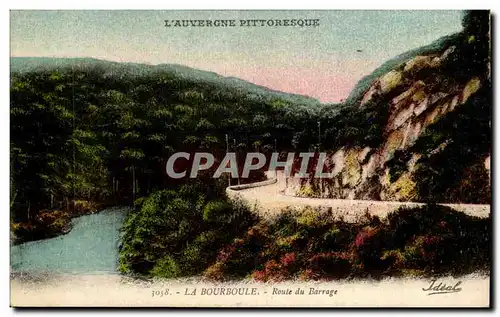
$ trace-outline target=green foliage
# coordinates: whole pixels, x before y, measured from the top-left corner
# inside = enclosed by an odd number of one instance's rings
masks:
[[[162,255],[173,253],[177,259],[182,258],[181,251],[201,233],[217,225],[227,238],[236,235],[240,229],[249,227],[253,220],[242,205],[228,205],[216,194],[226,183],[207,183],[212,192],[199,185],[173,192],[164,189],[173,188],[186,181],[175,182],[164,178],[165,161],[175,151],[193,152],[208,149],[219,158],[227,149],[243,154],[247,151],[305,151],[355,146],[377,148],[384,140],[384,128],[388,120],[389,96],[375,96],[361,107],[360,101],[368,86],[379,76],[417,55],[443,52],[452,45],[457,46],[438,71],[460,83],[477,75],[482,86],[467,102],[430,127],[409,152],[424,154],[415,172],[418,200],[433,201],[490,202],[490,184],[484,180],[481,162],[491,149],[491,83],[489,77],[489,14],[484,11],[466,13],[463,21],[464,31],[442,39],[429,46],[408,52],[386,63],[360,82],[345,103],[323,105],[313,99],[273,91],[235,79],[176,65],[152,66],[114,63],[88,59],[11,58],[10,114],[11,130],[11,213],[15,221],[32,221],[42,209],[73,211],[71,201],[80,199],[132,204],[137,197],[150,197],[135,204],[143,213],[133,212],[128,216],[124,247],[126,255],[125,263],[136,271],[149,272]],[[307,235],[325,230],[323,220],[304,218],[298,224],[291,213],[276,221],[284,225],[278,229],[282,243],[291,237],[290,243],[307,243]],[[312,238],[309,248],[326,250],[324,242],[345,241],[343,234],[329,233],[327,238]],[[397,153],[390,163],[391,181],[403,174],[405,158]],[[433,155],[427,153],[444,142],[449,142],[443,151]],[[141,256],[140,244],[147,244],[147,255]],[[226,134],[230,142],[225,144]],[[202,230],[195,235],[193,230]]]
[[[491,143],[491,125],[490,125],[492,106],[491,86],[485,85],[464,104],[434,124],[427,128],[425,135],[421,137],[409,151],[425,154],[418,162],[415,178],[418,189],[418,201],[449,202],[474,203],[489,203],[491,199],[491,192],[486,170],[480,166],[484,166],[484,160],[490,151]],[[437,153],[430,152],[438,147],[446,141],[446,147]]]
[[[392,183],[396,181],[407,169],[406,163],[411,157],[411,153],[405,151],[397,150],[394,154],[393,158],[386,164],[389,168],[390,178],[390,182]]]
[[[159,260],[154,266],[151,271],[151,275],[156,277],[165,278],[173,278],[181,276],[182,272],[178,264],[172,257],[167,255]],[[121,268],[122,272],[127,270],[125,268]]]
[[[220,192],[214,192],[214,186],[198,183],[184,185],[176,190],[170,190],[156,191],[143,201],[136,204],[139,208],[128,214],[122,229],[123,234],[120,249],[120,270],[125,273],[131,272],[153,276],[172,277],[198,274],[209,264],[215,260],[218,248],[243,232],[257,221],[256,215],[245,205],[239,202],[232,203],[225,199]]]
[[[308,208],[300,211],[287,211],[273,219],[261,222],[248,230],[244,236],[235,239],[220,250],[216,261],[204,271],[205,277],[219,280],[239,278],[251,276],[258,281],[278,281],[297,278],[308,280],[312,279],[381,278],[389,276],[410,274],[420,276],[459,275],[488,270],[491,259],[490,239],[491,219],[483,219],[472,217],[443,206],[428,205],[416,208],[402,208],[392,213],[383,222],[376,218],[369,218],[359,223],[348,223],[335,219],[327,212]],[[311,211],[316,212],[313,217]]]
[[[220,216],[225,216],[225,214],[232,211],[232,206],[226,202],[224,201],[209,201],[205,206],[203,212],[203,220],[206,222],[216,222],[218,221]]]
[[[70,200],[83,198],[93,200],[132,204],[135,197],[146,196],[155,190],[176,185],[163,177],[166,160],[175,151],[208,150],[219,157],[226,150],[225,135],[231,138],[230,150],[253,151],[270,150],[276,144],[283,149],[295,147],[294,139],[301,135],[300,146],[306,148],[311,141],[307,138],[318,138],[314,133],[302,134],[308,128],[301,125],[307,120],[307,126],[312,126],[317,118],[314,114],[321,104],[313,99],[271,91],[242,81],[212,77],[211,73],[168,66],[152,70],[145,66],[80,59],[45,59],[13,58],[11,77],[11,158],[13,174],[11,184],[13,192],[12,213],[17,221],[30,221],[41,209],[48,208],[70,210]],[[196,76],[178,76],[179,72],[196,73]]]

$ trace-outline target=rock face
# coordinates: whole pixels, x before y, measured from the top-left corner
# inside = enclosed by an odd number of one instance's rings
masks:
[[[418,173],[428,166],[431,170],[434,165],[426,163],[439,160],[445,171],[448,167],[445,154],[454,153],[456,158],[461,155],[456,145],[462,140],[457,138],[467,138],[467,133],[475,131],[464,131],[453,125],[453,118],[461,118],[466,115],[472,116],[470,122],[475,123],[475,114],[484,115],[481,109],[474,110],[474,99],[490,88],[480,89],[489,85],[489,77],[480,70],[470,69],[465,75],[450,70],[461,66],[461,55],[465,50],[453,45],[439,52],[415,57],[401,64],[375,80],[353,107],[361,109],[370,103],[380,107],[387,107],[389,113],[383,133],[382,142],[376,147],[346,146],[333,150],[330,155],[333,177],[322,188],[324,197],[347,199],[374,199],[404,201],[416,201],[427,199],[422,194],[422,181]],[[489,187],[489,148],[483,153],[476,153],[481,165],[471,161],[468,166],[479,166],[474,175],[486,181]],[[296,181],[290,185],[285,192],[303,195],[305,187],[314,187],[317,180],[310,179],[298,185]],[[459,133],[448,133],[445,138],[440,132],[440,126],[444,123],[443,129],[456,129]],[[454,189],[444,187],[443,192],[454,192]],[[460,195],[456,194],[453,199],[461,200]],[[475,129],[472,125],[462,129]],[[473,197],[464,200],[475,202]],[[456,170],[455,175],[464,171]],[[462,152],[469,159],[468,153]]]

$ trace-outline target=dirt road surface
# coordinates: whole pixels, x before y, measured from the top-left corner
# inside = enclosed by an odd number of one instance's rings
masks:
[[[237,186],[229,186],[226,191],[229,196],[233,198],[239,197],[248,203],[252,206],[256,206],[261,213],[265,215],[270,215],[278,213],[284,208],[288,207],[297,208],[302,208],[307,206],[331,208],[334,215],[340,217],[349,222],[354,222],[367,212],[371,215],[383,218],[388,214],[403,206],[410,207],[422,206],[424,203],[383,201],[332,199],[307,198],[284,195],[283,191],[285,187],[285,179],[283,173],[279,171],[277,175],[273,172],[267,173],[268,180],[262,182]],[[470,215],[485,218],[489,216],[490,212],[490,205],[462,204],[441,204]]]

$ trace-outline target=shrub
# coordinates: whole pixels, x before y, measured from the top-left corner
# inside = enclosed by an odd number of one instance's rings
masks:
[[[152,270],[150,271],[150,275],[163,278],[173,278],[181,276],[182,272],[179,266],[176,261],[172,257],[167,255],[159,260],[157,262],[154,266]]]
[[[203,210],[203,220],[206,222],[217,222],[223,219],[220,218],[227,216],[232,210],[231,205],[224,201],[209,201],[205,206]]]
[[[253,271],[259,268],[262,262],[264,262],[267,257],[265,251],[269,249],[266,247],[270,238],[267,234],[265,226],[254,226],[249,229],[243,237],[234,239],[233,242],[225,246],[217,255],[217,262],[223,263],[223,269],[228,276],[237,278],[246,276]]]
[[[298,278],[301,280],[306,281],[313,280],[317,280],[321,279],[322,276],[320,272],[317,272],[311,269],[306,269],[301,271]]]
[[[304,238],[304,232],[300,231],[292,235],[284,237],[277,237],[276,242],[276,246],[279,251],[284,252],[290,252],[300,246],[301,242]]]
[[[211,247],[218,244],[221,238],[216,231],[206,231],[208,232],[203,232],[184,248],[180,257],[179,261],[183,270],[183,275],[191,275],[203,271],[207,265],[214,261],[214,252]]]
[[[224,197],[214,195],[211,188],[206,188],[203,184],[196,183],[180,186],[177,191],[171,190],[157,191],[137,204],[138,208],[128,214],[123,226],[120,250],[120,271],[165,276],[169,274],[160,272],[177,272],[173,267],[182,268],[182,275],[191,275],[201,273],[211,264],[215,262],[218,251],[221,247],[243,233],[258,220],[257,216],[244,204],[238,201],[233,203]]]
[[[386,273],[391,274],[398,274],[401,270],[403,268],[407,265],[407,260],[404,255],[402,251],[398,250],[387,250],[389,251],[384,251],[382,255],[381,260],[385,262],[387,267],[386,272]]]
[[[384,267],[384,263],[381,259],[384,246],[384,242],[383,231],[379,228],[368,226],[361,229],[356,236],[353,244],[354,250],[358,259],[363,266],[365,270],[375,271],[372,273],[379,273]]]
[[[275,282],[279,282],[291,278],[291,272],[283,264],[278,262],[275,260],[269,260],[265,265],[263,270],[259,270],[255,271],[252,275],[253,279],[263,282],[271,281]]]
[[[345,278],[351,274],[352,266],[352,255],[347,252],[329,252],[327,253],[322,253],[315,255],[308,260],[307,267],[311,271],[316,273],[323,278]]]
[[[225,201],[199,199],[194,203],[169,193],[159,193],[149,198],[144,204],[140,212],[132,212],[126,224],[128,231],[124,238],[120,270],[124,272],[145,272],[155,276],[169,277],[202,274],[205,278],[216,280],[240,279],[249,276],[258,281],[281,281],[297,277],[301,279],[333,279],[363,277],[379,278],[384,276],[399,275],[432,276],[446,274],[458,275],[488,269],[491,261],[490,237],[491,219],[480,219],[456,212],[444,206],[430,205],[414,208],[402,208],[382,221],[377,218],[367,218],[361,223],[352,224],[334,219],[325,213],[308,208],[302,211],[285,210],[275,218],[257,223],[250,212],[245,213],[244,205],[227,205]],[[163,211],[156,210],[153,214],[148,213],[151,202],[162,205],[158,197],[168,197],[170,202],[163,205]],[[164,218],[164,214],[173,215],[173,210],[179,211],[176,217]],[[193,225],[201,230],[192,231],[192,221],[199,221]],[[235,216],[228,211],[236,209]],[[191,211],[186,210],[190,205]]]
[[[291,252],[292,253],[288,253],[281,257],[281,264],[285,267],[292,267],[296,262],[297,257],[295,253]]]
[[[18,243],[26,241],[38,240],[57,236],[67,232],[71,226],[71,216],[66,212],[58,210],[50,210],[44,209],[39,212],[36,218],[28,222],[14,223],[11,224],[11,228],[12,232],[16,238],[15,242]]]
[[[281,211],[276,217],[272,219],[269,225],[269,230],[281,236],[289,236],[294,234],[298,231],[299,227],[296,221],[296,218],[298,213],[294,210],[290,208],[286,208]]]
[[[355,237],[355,230],[353,230],[354,225],[343,223],[334,223],[322,236],[322,238],[319,244],[318,249],[322,251],[337,251],[345,249],[351,244]]]
[[[483,219],[470,216],[447,207],[432,204],[416,208],[403,208],[387,217],[385,244],[387,249],[401,250],[405,260],[405,266],[432,274],[448,272],[454,274],[464,273],[488,267],[491,259],[490,240],[489,231],[491,227],[491,218]]]
[[[328,225],[328,221],[323,213],[310,207],[306,207],[299,213],[296,220],[297,224],[303,228],[311,229],[324,227],[324,226]]]
[[[134,202],[134,207],[137,208],[141,208],[143,204],[144,204],[147,199],[147,197],[141,197],[137,199]]]
[[[77,214],[84,214],[93,212],[97,211],[97,207],[99,207],[94,203],[90,201],[84,200],[76,200],[72,203],[74,203],[74,212]]]
[[[224,264],[220,262],[217,262],[207,268],[203,274],[203,276],[207,279],[217,281],[221,281],[225,280],[225,275]]]

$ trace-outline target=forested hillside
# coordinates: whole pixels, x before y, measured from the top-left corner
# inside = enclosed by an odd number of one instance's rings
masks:
[[[307,150],[318,142],[315,132],[317,114],[323,106],[316,99],[277,92],[239,80],[219,76],[215,74],[171,65],[152,66],[133,64],[122,64],[88,59],[11,58],[11,210],[14,222],[36,219],[43,210],[43,216],[50,217],[51,211],[78,212],[80,208],[87,209],[94,203],[128,203],[155,190],[175,185],[165,177],[165,162],[172,153],[180,151],[206,151],[219,155],[228,149],[242,154],[248,151],[271,151],[275,148]]]
[[[230,199],[224,194],[229,179],[213,179],[205,170],[195,179],[171,179],[165,175],[165,162],[175,152],[210,152],[219,160],[227,151],[236,152],[240,164],[248,152],[328,152],[327,164],[334,177],[330,179],[288,179],[285,194],[327,198],[434,202],[491,203],[489,166],[491,147],[492,107],[490,63],[490,17],[488,11],[469,11],[463,18],[463,31],[403,54],[389,61],[361,80],[343,104],[323,104],[312,98],[275,91],[237,79],[179,65],[148,65],[112,62],[85,58],[11,58],[10,115],[10,190],[11,232],[16,242],[46,238],[70,231],[70,219],[81,214],[102,210],[105,205],[129,205],[121,231],[119,272],[167,278],[200,275],[217,280],[251,277],[256,280],[367,278],[399,275],[430,276],[488,271],[491,259],[490,244],[491,220],[468,216],[446,207],[434,205],[411,209],[401,208],[384,219],[362,216],[356,224],[344,222],[335,211],[308,208],[301,210],[284,209],[273,218],[263,217],[244,202]],[[247,179],[232,179],[231,183],[261,181],[263,173],[256,171]]]
[[[41,232],[61,230],[71,215],[98,209],[98,204],[127,204],[154,191],[180,185],[165,176],[165,162],[173,152],[213,152],[218,158],[228,149],[238,153],[241,160],[247,151],[327,151],[331,153],[329,163],[337,175],[320,188],[317,180],[305,180],[287,191],[300,195],[342,198],[487,203],[490,196],[488,167],[491,139],[491,100],[489,14],[478,10],[464,15],[464,31],[402,55],[388,62],[360,81],[344,104],[322,104],[312,98],[275,91],[240,80],[178,65],[147,65],[111,62],[92,59],[11,58],[10,117],[11,127],[11,214],[14,223],[49,224],[55,228],[42,227]],[[32,230],[30,226],[15,225],[15,229]],[[239,181],[252,181],[263,176],[255,173],[252,179]],[[210,184],[214,179],[204,178]]]

